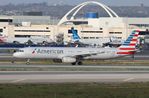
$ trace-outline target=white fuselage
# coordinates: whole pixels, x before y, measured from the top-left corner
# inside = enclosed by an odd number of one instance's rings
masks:
[[[125,56],[123,55],[118,55],[117,52],[118,50],[115,48],[86,48],[76,47],[78,48],[74,47],[30,47],[26,48],[23,48],[19,51],[14,53],[13,56],[19,58],[38,58],[45,59],[43,58],[52,59],[62,59],[64,57],[70,57],[83,56],[83,59],[106,59],[115,58],[121,56]]]

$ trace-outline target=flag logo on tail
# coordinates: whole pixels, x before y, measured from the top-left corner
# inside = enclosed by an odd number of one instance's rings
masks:
[[[118,48],[119,52],[118,50],[117,54],[126,55],[131,55],[135,53],[136,47],[138,40],[139,32],[141,31],[137,30],[134,30],[129,36],[125,42]]]

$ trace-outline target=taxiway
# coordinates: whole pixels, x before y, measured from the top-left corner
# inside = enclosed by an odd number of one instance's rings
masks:
[[[4,72],[0,72],[0,83],[66,83],[73,82],[71,83],[82,82],[108,82],[106,83],[113,82],[148,82],[149,80],[149,72],[147,71],[133,71],[135,72],[127,71],[122,71],[124,72],[118,71],[106,72],[102,71],[102,72],[95,71],[89,72],[91,71],[74,71],[67,71],[69,72],[61,71],[54,71],[50,72],[32,71],[27,71],[29,72],[23,71],[14,71],[8,72],[2,71]]]

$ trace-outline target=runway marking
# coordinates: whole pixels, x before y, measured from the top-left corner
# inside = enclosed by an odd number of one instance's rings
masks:
[[[11,83],[15,83],[20,82],[25,80],[27,79],[21,79],[17,80],[11,81]]]
[[[122,81],[127,82],[136,78],[128,78]]]

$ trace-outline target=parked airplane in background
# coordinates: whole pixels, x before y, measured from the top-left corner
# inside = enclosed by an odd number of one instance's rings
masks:
[[[4,37],[0,37],[0,42],[7,43],[21,44],[30,44],[28,43],[35,44],[44,44],[48,43],[53,42],[49,37],[43,36],[37,36],[23,37],[15,37],[13,38],[5,36]]]
[[[75,47],[31,47],[23,48],[13,54],[14,57],[19,58],[23,58],[30,59],[34,58],[45,59],[53,59],[55,61],[59,61],[67,63],[71,63],[72,65],[76,65],[76,64],[80,65],[82,64],[82,60],[87,59],[109,59],[113,58],[122,57],[128,55],[132,55],[134,54],[136,50],[136,46],[138,38],[139,32],[140,31],[136,30],[132,32],[128,38],[120,47],[116,48],[99,48]]]
[[[78,34],[77,30],[75,30],[72,26],[71,30],[72,36],[72,42],[80,42],[86,44],[98,46],[102,46],[108,44],[109,46],[112,45],[121,45],[122,43],[122,41],[113,36],[114,37],[110,36],[112,37],[98,38],[94,38],[93,36],[93,39],[87,38],[89,39],[81,39],[79,35]]]

